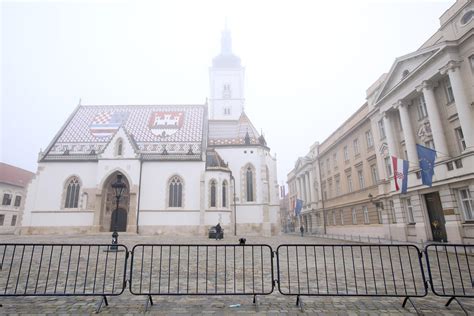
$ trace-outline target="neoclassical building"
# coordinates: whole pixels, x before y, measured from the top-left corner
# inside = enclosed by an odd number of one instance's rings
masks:
[[[239,57],[233,54],[229,29],[222,33],[220,54],[213,59],[210,69],[210,110],[207,104],[179,105],[78,105],[46,150],[40,153],[38,170],[29,188],[22,224],[22,233],[89,233],[111,231],[116,224],[119,231],[147,234],[205,235],[208,227],[220,223],[225,230],[226,235],[271,235],[279,232],[279,207],[276,162],[263,136],[259,134],[244,111],[244,70]],[[123,175],[126,187],[117,209],[111,185],[119,173]]]
[[[425,241],[474,242],[474,72],[474,5],[472,1],[459,0],[440,17],[440,29],[416,51],[397,58],[388,73],[382,75],[367,91],[367,101],[357,112],[320,145],[316,143],[307,156],[299,159],[287,178],[291,197],[306,200],[301,220],[308,230],[339,234],[350,234],[416,242]],[[416,143],[437,151],[432,187],[422,185]],[[409,160],[408,193],[402,194],[395,190],[390,155]]]

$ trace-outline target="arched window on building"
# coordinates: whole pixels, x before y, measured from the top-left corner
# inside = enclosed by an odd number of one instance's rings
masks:
[[[226,208],[227,207],[227,190],[228,184],[227,186],[227,181],[224,181],[222,184],[222,207]]]
[[[246,193],[247,201],[252,202],[250,201],[254,201],[254,188],[253,175],[253,171],[251,167],[249,165],[246,170]]]
[[[120,137],[117,141],[116,146],[116,155],[118,156],[122,156],[123,154],[123,142],[121,138]]]
[[[169,184],[169,199],[168,206],[171,207],[182,207],[182,200],[183,184],[181,178],[177,176],[175,176],[170,179]]]
[[[76,177],[71,177],[68,182],[67,180],[66,187],[66,195],[64,207],[67,208],[77,208],[78,206],[79,195],[80,189],[80,183],[78,178]]]
[[[216,182],[215,180],[211,180],[210,185],[210,207],[215,207],[217,206],[216,199]]]

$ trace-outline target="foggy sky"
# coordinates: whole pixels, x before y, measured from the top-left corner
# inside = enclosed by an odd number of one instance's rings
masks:
[[[316,140],[321,142],[365,102],[365,91],[383,72],[388,72],[395,58],[417,50],[439,27],[439,18],[455,1],[287,1],[143,1],[5,2],[1,3],[1,56],[0,161],[36,172],[38,151],[47,147],[81,99],[83,104],[203,104],[209,96],[209,68],[212,59],[220,51],[220,37],[226,18],[232,35],[234,53],[241,57],[245,70],[245,111],[257,129],[262,130],[273,153],[277,154],[279,184],[283,183],[298,157],[305,155]]]

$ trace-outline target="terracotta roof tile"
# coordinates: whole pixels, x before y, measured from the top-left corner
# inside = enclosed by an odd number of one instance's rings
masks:
[[[0,163],[0,183],[4,183],[21,187],[26,187],[35,174],[32,172],[4,163]]]
[[[238,120],[209,120],[209,146],[230,145],[248,145],[245,141],[247,133],[250,141],[250,145],[262,145],[259,141],[259,134],[245,113],[243,113]]]

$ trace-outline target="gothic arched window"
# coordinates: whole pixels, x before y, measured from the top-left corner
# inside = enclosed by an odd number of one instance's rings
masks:
[[[175,176],[170,179],[169,184],[169,201],[168,203],[169,207],[182,207],[182,199],[183,185],[182,181],[179,176]]]
[[[253,171],[251,167],[249,166],[246,171],[246,193],[247,201],[254,201],[254,196],[253,191],[254,187],[253,178]]]
[[[64,207],[67,208],[77,208],[78,206],[80,187],[79,179],[77,177],[73,177],[67,182],[66,187],[66,197]]]
[[[247,202],[253,202],[257,201],[256,192],[257,187],[256,186],[256,168],[250,163],[248,163],[242,167],[240,172],[241,186],[240,193],[241,191],[241,200]]]
[[[116,148],[116,155],[118,156],[122,156],[123,154],[123,143],[122,139],[118,139],[117,141]]]
[[[222,185],[222,207],[227,207],[227,181],[224,181]]]
[[[216,207],[217,203],[216,202],[216,182],[215,180],[211,180],[210,185],[210,207]]]

